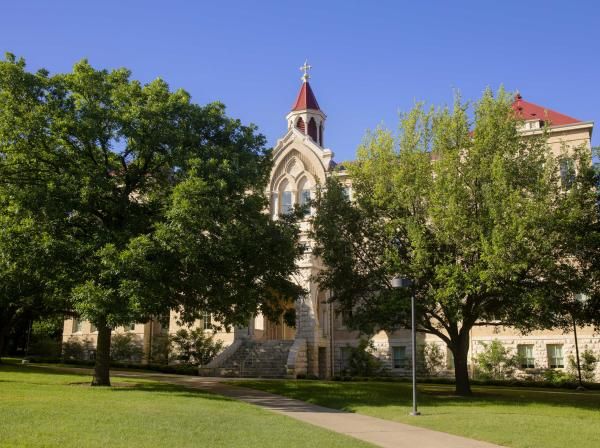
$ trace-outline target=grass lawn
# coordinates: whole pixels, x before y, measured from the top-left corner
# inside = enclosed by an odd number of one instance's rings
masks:
[[[113,388],[93,388],[89,386],[90,376],[48,371],[33,367],[16,365],[0,365],[0,447],[141,447],[291,447],[323,446],[328,447],[370,447],[371,445],[269,412],[250,405],[207,393],[152,381],[113,377]]]
[[[419,385],[420,417],[409,417],[412,397],[410,383],[366,382],[282,381],[242,381],[234,384],[266,391],[295,398],[316,404],[415,425],[517,448],[600,448],[600,393],[591,391],[577,392],[568,390],[489,387],[473,387],[474,396],[468,398],[458,397],[453,394],[453,385]]]

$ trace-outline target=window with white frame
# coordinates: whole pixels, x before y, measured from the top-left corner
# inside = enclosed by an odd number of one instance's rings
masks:
[[[392,346],[392,354],[393,368],[397,369],[400,368],[407,368],[406,346]]]
[[[203,316],[202,320],[203,322],[203,329],[206,330],[211,330],[212,328],[212,317],[210,313],[204,313]]]
[[[301,190],[300,195],[300,200],[299,202],[301,207],[303,208],[304,216],[309,216],[311,212],[310,208],[311,194],[311,190],[306,188]]]
[[[281,213],[284,214],[288,214],[292,212],[293,210],[293,196],[291,191],[283,191],[281,197]]]
[[[572,185],[575,179],[575,168],[573,159],[569,158],[562,158],[559,162],[561,183],[564,188],[569,189]]]
[[[347,200],[351,200],[351,187],[348,186],[344,186],[342,190],[342,192],[344,196]]]
[[[563,344],[547,344],[548,367],[553,368],[564,368],[563,348]]]
[[[72,334],[73,333],[81,333],[83,330],[83,322],[81,319],[77,318],[73,318]]]
[[[535,368],[535,363],[533,353],[533,344],[518,344],[517,347],[518,356],[520,367],[524,369],[527,368]]]

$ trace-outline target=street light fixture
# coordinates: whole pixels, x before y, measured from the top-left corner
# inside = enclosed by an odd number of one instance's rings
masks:
[[[410,415],[415,416],[421,415],[417,410],[417,402],[416,379],[416,329],[415,306],[415,299],[414,294],[411,294],[411,321],[412,365],[412,384],[413,408]],[[394,277],[391,281],[392,288],[396,289],[405,288],[410,288],[414,282],[410,279],[399,277]]]

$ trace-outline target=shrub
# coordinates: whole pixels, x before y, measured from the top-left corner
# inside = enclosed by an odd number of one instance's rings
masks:
[[[587,349],[580,354],[580,363],[582,380],[588,382],[594,382],[596,378],[595,372],[598,359],[591,349]],[[571,354],[568,359],[568,372],[574,379],[578,378],[578,374],[576,358]]]
[[[383,363],[373,355],[375,348],[372,341],[365,339],[361,339],[357,347],[350,347],[350,352],[348,362],[348,373],[352,376],[361,376],[365,377],[381,375],[385,373],[384,370]]]
[[[89,357],[90,349],[92,345],[87,339],[81,340],[77,338],[71,337],[70,339],[62,344],[62,356],[65,361],[71,361],[84,360]]]
[[[164,334],[155,335],[152,340],[151,352],[149,355],[149,362],[154,363],[161,365],[164,365],[168,364],[170,352],[171,352],[171,341],[168,335]]]
[[[516,368],[518,367],[518,356],[511,355],[508,349],[506,349],[500,341],[495,340],[488,344],[481,342],[485,349],[474,358],[477,366],[477,376],[482,379],[489,380],[504,380],[512,377]]]
[[[111,336],[111,345],[110,356],[113,361],[134,361],[141,362],[143,355],[143,348],[139,337],[134,334],[128,333],[118,333]]]
[[[439,345],[435,343],[427,343],[419,347],[418,355],[421,362],[421,367],[422,373],[426,376],[436,376],[442,369],[444,365],[444,355]]]
[[[544,370],[543,375],[544,381],[553,385],[562,387],[570,384],[574,382],[574,377],[570,374],[566,372],[559,370],[549,368],[549,369]]]
[[[171,342],[173,350],[173,357],[177,360],[181,362],[193,365],[205,365],[211,361],[223,348],[223,342],[220,340],[215,340],[213,336],[206,336],[204,330],[200,328],[194,329],[180,329],[171,338]]]

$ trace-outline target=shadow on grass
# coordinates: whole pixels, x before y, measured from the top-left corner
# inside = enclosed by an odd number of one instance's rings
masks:
[[[222,401],[232,401],[230,398],[199,389],[133,376],[111,376],[112,387],[92,387],[90,372],[69,371],[58,368],[23,365],[13,365],[1,364],[0,373],[6,373],[19,375],[14,379],[0,379],[0,383],[25,384],[43,386],[66,387],[85,387],[89,385],[89,390],[104,391],[115,393],[127,393],[134,392],[167,394],[180,397],[197,398]],[[28,380],[29,374],[40,375],[45,375],[62,378],[67,377],[74,377],[89,378],[89,380],[72,382],[67,380],[59,382]]]
[[[365,406],[376,407],[388,407],[392,406],[409,408],[411,404],[411,384],[366,382],[357,383],[291,381],[246,381],[230,383],[242,387],[255,388],[272,393],[306,401],[313,404],[354,412],[357,407]],[[522,407],[530,405],[549,405],[554,407],[573,408],[600,411],[600,394],[592,392],[575,392],[570,390],[514,389],[498,387],[473,387],[474,395],[467,397],[458,396],[454,394],[453,386],[428,384],[419,386],[419,404],[424,407],[469,406],[476,408],[499,406],[512,407],[520,412],[526,412]]]

